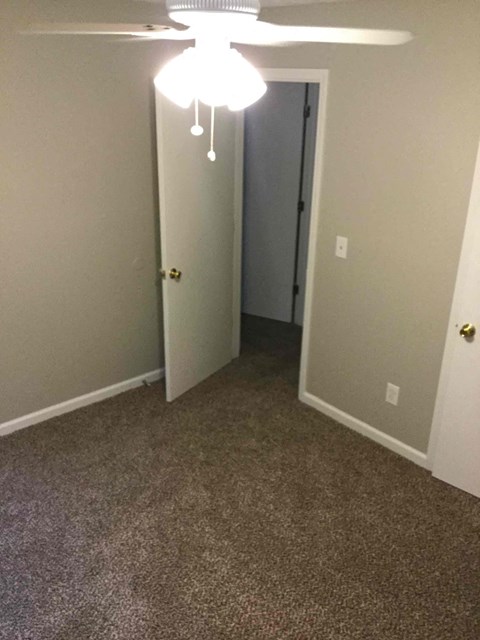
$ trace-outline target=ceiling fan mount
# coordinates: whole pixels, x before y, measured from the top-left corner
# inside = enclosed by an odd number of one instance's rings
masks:
[[[178,15],[183,12],[190,12],[215,13],[242,14],[258,16],[260,9],[260,2],[257,0],[166,0],[166,7],[168,15],[172,13]]]
[[[202,36],[206,30],[210,37],[228,37],[233,41],[232,32],[237,33],[241,28],[243,32],[256,22],[260,11],[260,4],[258,0],[167,0],[166,7],[169,19],[179,24],[195,29]]]

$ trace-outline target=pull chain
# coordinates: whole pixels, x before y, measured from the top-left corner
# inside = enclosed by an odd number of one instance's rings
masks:
[[[216,155],[214,149],[214,109],[215,109],[212,105],[211,110],[211,121],[210,142],[210,149],[207,155],[208,159],[213,162],[216,158]]]
[[[198,136],[202,135],[204,130],[202,126],[199,125],[199,118],[198,99],[196,96],[194,100],[195,123],[191,128],[191,132],[193,136]]]

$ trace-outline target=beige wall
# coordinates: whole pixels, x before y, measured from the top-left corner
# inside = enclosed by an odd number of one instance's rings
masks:
[[[353,2],[269,11],[268,17],[291,22],[412,29],[417,39],[404,47],[311,47],[262,52],[254,56],[258,64],[330,68],[324,178],[319,228],[320,238],[315,269],[315,293],[307,390],[321,399],[421,451],[426,451],[429,435],[448,318],[480,131],[480,3],[470,0],[371,2]],[[334,258],[335,235],[349,237],[349,259],[345,261]],[[399,407],[384,403],[387,380],[401,387]]]
[[[0,423],[155,369],[163,362],[156,278],[157,246],[156,220],[157,210],[152,140],[151,79],[158,64],[158,45],[138,43],[113,44],[102,38],[23,36],[14,33],[21,23],[38,20],[133,20],[140,9],[150,14],[157,8],[133,2],[24,1],[16,0],[0,7],[0,76]]]
[[[319,246],[315,274],[315,300],[307,391],[419,450],[426,451],[445,333],[480,129],[479,4],[473,0],[362,1],[270,10],[264,15],[277,21],[412,29],[418,38],[407,46],[395,48],[309,45],[279,49],[244,49],[251,60],[263,66],[316,67],[331,69]],[[161,363],[157,292],[155,286],[156,210],[151,131],[151,79],[165,54],[165,44],[115,44],[83,38],[25,38],[8,35],[9,23],[23,19],[153,21],[158,9],[155,5],[115,0],[29,3],[23,0],[2,11],[3,49],[1,68],[2,104],[0,118],[1,195],[0,422],[153,369]],[[340,262],[333,257],[334,236],[349,236],[349,260]],[[401,386],[400,405],[396,408],[383,402],[387,380]]]

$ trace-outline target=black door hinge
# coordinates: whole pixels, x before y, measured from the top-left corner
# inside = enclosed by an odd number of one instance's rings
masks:
[[[298,284],[294,284],[293,287],[293,295],[298,295],[299,293],[299,286]]]
[[[304,201],[299,201],[297,204],[297,211],[299,214],[303,212],[305,208],[305,204]]]
[[[304,119],[306,119],[310,117],[311,113],[311,106],[309,105],[305,105],[304,108]]]

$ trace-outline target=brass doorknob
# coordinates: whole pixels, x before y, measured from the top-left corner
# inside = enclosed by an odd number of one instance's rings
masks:
[[[475,326],[469,323],[465,323],[461,328],[459,333],[462,337],[466,339],[474,337],[476,333],[476,329]]]
[[[182,274],[183,273],[175,268],[171,268],[169,272],[169,277],[174,280],[179,281],[181,277]]]

